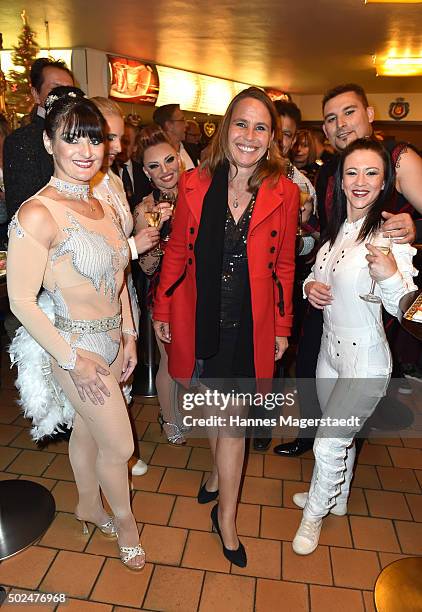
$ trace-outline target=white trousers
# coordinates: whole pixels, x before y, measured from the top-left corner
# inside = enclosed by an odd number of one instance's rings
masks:
[[[332,334],[325,334],[329,341],[322,343],[317,369],[317,389],[319,401],[324,418],[339,419],[346,419],[348,424],[337,427],[319,426],[314,444],[315,464],[307,501],[302,515],[309,520],[318,520],[326,516],[330,509],[338,503],[346,504],[349,494],[356,454],[354,442],[354,438],[374,411],[388,385],[389,375],[385,374],[388,365],[380,355],[380,351],[363,349],[353,356],[355,370],[352,374],[345,354],[341,360],[335,351],[338,342]],[[361,361],[365,363],[365,371],[360,370],[358,363],[363,350],[367,351]],[[371,359],[371,354],[375,356],[374,363]]]

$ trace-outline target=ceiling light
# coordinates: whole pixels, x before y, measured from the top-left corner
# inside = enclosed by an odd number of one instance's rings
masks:
[[[385,76],[418,76],[422,75],[422,57],[387,57],[386,59],[379,63],[375,60],[378,75]]]
[[[386,3],[401,4],[405,3],[414,4],[421,4],[422,2],[421,0],[365,0],[365,4],[370,3]]]

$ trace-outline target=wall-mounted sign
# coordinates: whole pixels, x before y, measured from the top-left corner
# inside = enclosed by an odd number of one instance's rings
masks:
[[[117,101],[155,105],[158,96],[159,88],[159,77],[155,65],[142,63],[141,61],[108,55],[111,86],[110,87],[109,96]]]
[[[408,115],[410,108],[410,103],[406,102],[404,98],[398,97],[395,101],[390,103],[389,110],[389,116],[396,120],[400,120],[404,118]]]

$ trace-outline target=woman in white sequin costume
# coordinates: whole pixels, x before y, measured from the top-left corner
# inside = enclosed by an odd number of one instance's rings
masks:
[[[71,88],[55,88],[47,99],[44,140],[47,151],[54,156],[54,173],[50,183],[22,205],[10,225],[7,278],[11,309],[29,333],[51,357],[53,384],[60,387],[76,412],[69,444],[69,455],[79,495],[76,516],[87,534],[87,521],[95,524],[105,536],[118,538],[121,560],[131,570],[141,570],[145,563],[145,554],[139,543],[138,529],[131,508],[126,464],[133,451],[133,439],[126,406],[120,386],[131,374],[136,364],[136,336],[124,274],[129,258],[127,240],[112,209],[91,196],[89,182],[103,164],[105,120],[93,103],[81,97]],[[41,286],[50,295],[54,304],[55,319],[53,324],[37,304],[37,296]],[[104,509],[100,494],[100,486],[115,516],[110,517]]]
[[[116,157],[121,150],[121,139],[124,133],[124,125],[123,116],[119,107],[116,103],[109,99],[101,97],[95,97],[91,99],[103,115],[107,124],[107,135],[105,145],[105,152],[102,168],[90,182],[94,197],[106,202],[114,209],[117,214],[124,232],[128,240],[132,260],[137,260],[139,256],[157,245],[159,241],[159,231],[155,228],[149,227],[141,229],[136,235],[132,237],[133,227],[133,219],[121,179],[111,168]],[[136,331],[139,332],[139,319],[140,315],[138,300],[129,262],[126,272],[126,278]],[[133,477],[145,474],[147,470],[147,465],[141,458],[134,458],[129,464]],[[130,404],[132,384],[125,384],[122,390],[128,405]],[[139,457],[139,449],[135,447],[135,454]],[[135,445],[139,444],[135,438]]]
[[[316,374],[318,396],[324,419],[346,419],[345,423],[320,424],[314,444],[315,464],[309,492],[294,494],[293,501],[300,507],[304,508],[302,521],[293,541],[293,549],[297,554],[308,555],[317,548],[323,518],[330,512],[337,515],[345,515],[355,459],[354,438],[371,415],[387,388],[391,372],[391,356],[381,317],[381,304],[365,301],[359,297],[369,292],[372,280],[376,281],[375,292],[388,312],[396,317],[401,297],[414,289],[413,276],[417,273],[411,262],[416,250],[407,244],[395,244],[387,238],[386,245],[392,251],[387,255],[371,244],[379,232],[382,220],[381,212],[388,207],[393,181],[393,172],[388,155],[380,143],[367,139],[357,139],[343,153],[336,178],[334,205],[330,220],[327,239],[321,246],[311,273],[304,283],[304,292],[313,306],[323,310],[324,327]]]

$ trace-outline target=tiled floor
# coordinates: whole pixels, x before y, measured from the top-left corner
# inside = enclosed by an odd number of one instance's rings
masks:
[[[4,355],[0,398],[0,479],[25,478],[44,484],[54,494],[57,510],[55,521],[37,544],[0,564],[0,583],[16,592],[66,592],[69,602],[56,609],[71,612],[121,612],[136,609],[169,612],[238,612],[271,612],[275,610],[325,612],[361,612],[374,610],[372,590],[377,576],[383,567],[401,557],[422,554],[422,440],[373,440],[365,445],[360,455],[349,506],[350,514],[345,517],[330,516],[325,519],[319,548],[309,557],[299,557],[292,552],[291,543],[302,513],[292,503],[292,493],[306,489],[314,463],[310,451],[304,458],[282,459],[271,453],[249,453],[238,516],[238,528],[248,553],[248,568],[232,567],[222,554],[218,538],[211,531],[209,513],[212,505],[198,506],[195,496],[210,467],[210,454],[205,440],[189,440],[185,447],[174,447],[165,443],[156,424],[157,407],[136,402],[132,408],[144,458],[150,464],[146,476],[134,478],[133,509],[138,522],[148,561],[144,571],[138,574],[130,572],[119,563],[116,544],[95,531],[83,536],[72,514],[77,498],[65,442],[39,450],[28,437],[28,423],[19,415],[13,383],[13,372],[8,371]],[[53,610],[54,606],[33,606],[22,610]]]

